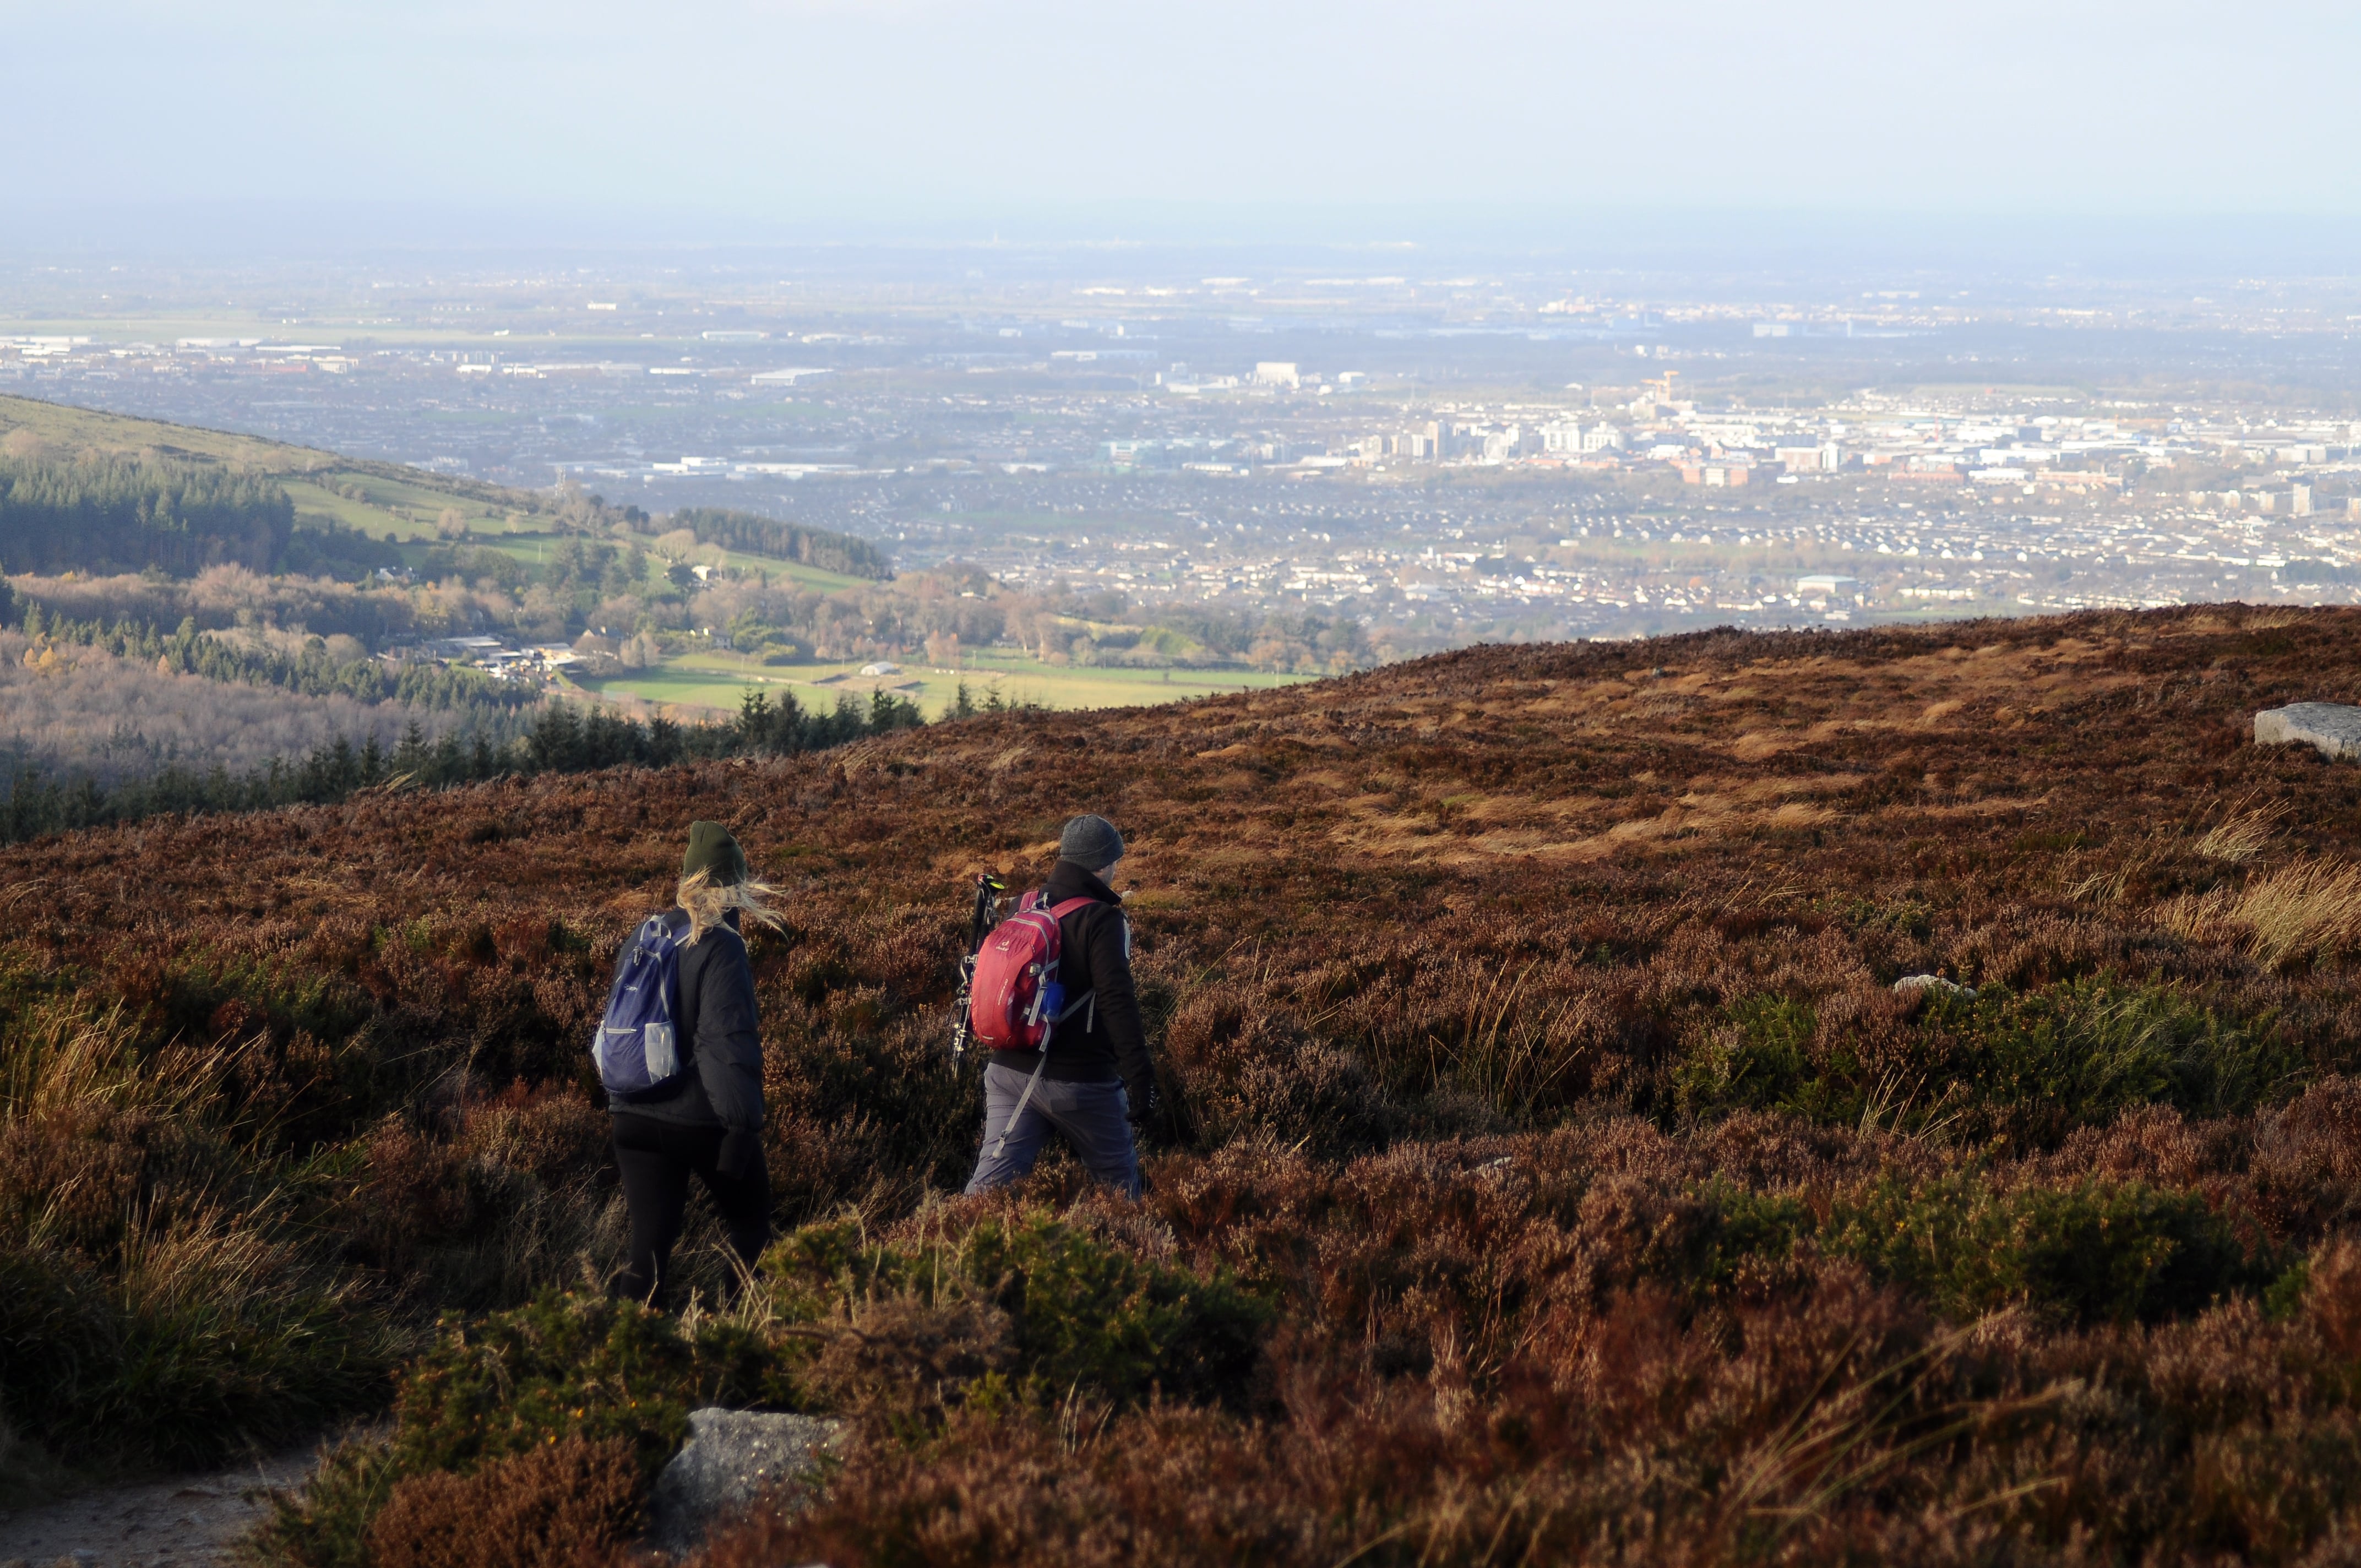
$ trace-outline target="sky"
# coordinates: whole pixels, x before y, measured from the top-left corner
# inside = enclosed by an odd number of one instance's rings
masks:
[[[0,224],[50,222],[58,213],[165,214],[191,206],[608,221],[748,235],[875,224],[974,229],[1108,223],[1320,222],[1370,236],[1459,210],[1542,221],[1640,209],[1708,225],[1723,213],[2038,222],[2244,215],[2361,217],[2361,94],[2350,91],[2361,8],[2309,4],[1990,0],[1975,7],[1841,0],[1595,5],[1588,0],[1190,0],[1186,5],[1068,0],[675,0],[624,5],[607,0],[1,0]]]

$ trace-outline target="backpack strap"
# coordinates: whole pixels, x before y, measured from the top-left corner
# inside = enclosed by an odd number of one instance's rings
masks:
[[[1078,912],[1101,904],[1101,900],[1086,895],[1066,900],[1046,909],[1052,919],[1061,924],[1065,918]],[[1095,1011],[1095,988],[1070,1000],[1053,1022],[1062,1022],[1088,1005],[1091,1009],[1091,1024],[1086,1024],[1086,1030],[1094,1024]]]
[[[1029,1102],[1046,1067],[1047,1053],[1045,1048],[1027,1083],[1017,1103],[989,1152],[988,1157],[997,1159],[1005,1148],[1007,1140]]]

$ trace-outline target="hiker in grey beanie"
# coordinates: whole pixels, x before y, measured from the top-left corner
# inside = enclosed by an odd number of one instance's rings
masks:
[[[1126,843],[1114,825],[1100,816],[1084,814],[1068,819],[1061,832],[1059,857],[1093,872],[1104,872],[1126,854]]]
[[[1052,1132],[1063,1136],[1093,1177],[1136,1199],[1141,1190],[1135,1135],[1161,1122],[1161,1103],[1131,970],[1131,937],[1118,894],[1103,879],[1126,851],[1123,837],[1104,817],[1085,814],[1068,820],[1060,838],[1060,856],[1039,894],[1040,901],[1060,920],[1060,973],[1070,1016],[1051,1028],[1047,1052],[1037,1061],[1016,1062],[1031,1053],[995,1052],[984,1073],[986,1112],[982,1156],[967,1190],[972,1194],[1014,1182],[1029,1172]]]

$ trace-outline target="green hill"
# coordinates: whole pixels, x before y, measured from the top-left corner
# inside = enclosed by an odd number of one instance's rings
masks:
[[[555,534],[610,531],[617,522],[652,537],[675,525],[635,509],[608,508],[590,498],[526,490],[244,435],[0,395],[0,563],[12,570],[113,572],[155,568],[181,576],[225,561],[257,569],[346,575],[380,566],[423,565],[420,553],[460,530],[529,559]],[[744,513],[690,509],[677,523],[760,563],[765,571],[824,592],[892,574],[878,547],[856,537]]]

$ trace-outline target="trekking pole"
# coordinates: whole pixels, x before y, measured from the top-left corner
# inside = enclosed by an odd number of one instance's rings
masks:
[[[971,1036],[970,1004],[974,970],[983,941],[997,922],[997,905],[1006,885],[994,874],[987,872],[979,874],[976,882],[967,950],[961,961],[961,977],[954,1002],[956,1019],[950,1051],[950,1064],[956,1076],[963,1064],[964,1054]]]

